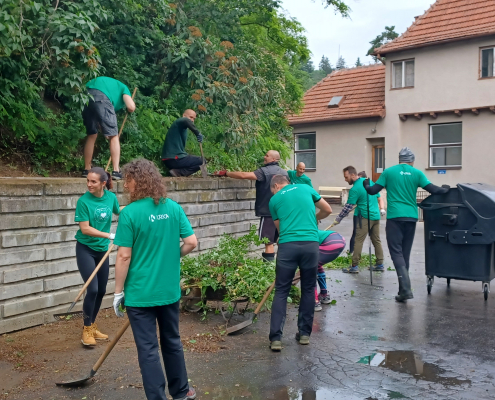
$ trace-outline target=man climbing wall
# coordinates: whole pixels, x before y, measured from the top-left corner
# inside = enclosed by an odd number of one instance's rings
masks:
[[[200,170],[200,167],[203,163],[203,159],[197,156],[193,156],[186,153],[185,149],[187,138],[187,129],[191,130],[196,136],[199,143],[203,143],[203,136],[194,124],[196,117],[196,112],[190,109],[184,110],[183,117],[173,122],[167,133],[162,152],[162,161],[173,177],[188,176]]]

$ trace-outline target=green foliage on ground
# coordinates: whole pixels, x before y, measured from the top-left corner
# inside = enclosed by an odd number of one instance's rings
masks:
[[[330,269],[339,270],[345,267],[348,267],[352,265],[352,254],[348,254],[339,257],[332,262],[325,265],[324,268]],[[359,265],[360,268],[369,267],[370,263],[370,256],[366,253],[362,253],[361,258]],[[376,264],[376,256],[373,253],[371,257],[372,266]]]
[[[199,111],[198,125],[206,137],[205,150],[212,170],[223,166],[232,169],[254,169],[261,160],[260,154],[271,148],[280,150],[286,158],[292,147],[292,134],[285,117],[300,110],[305,82],[295,71],[310,55],[302,26],[294,19],[285,15],[278,0],[239,0],[207,2],[202,0],[78,0],[5,0],[0,3],[0,155],[7,157],[20,157],[30,163],[37,172],[47,173],[49,169],[72,171],[82,167],[82,149],[85,132],[79,113],[88,99],[84,84],[92,78],[103,75],[117,78],[131,88],[139,87],[136,99],[137,110],[127,122],[122,139],[122,163],[140,155],[157,161],[168,127],[188,107]],[[95,164],[103,165],[109,155],[106,143],[100,140],[95,155]],[[341,0],[328,0],[323,3],[344,16],[348,16],[349,8]],[[196,144],[191,142],[188,150],[198,154]],[[124,116],[119,114],[119,125]]]
[[[275,278],[275,264],[271,262],[266,262],[259,256],[249,254],[255,247],[262,244],[257,235],[256,228],[253,224],[249,234],[237,238],[227,234],[222,237],[218,246],[198,256],[187,256],[182,259],[181,266],[181,286],[186,287],[200,287],[204,297],[207,288],[211,286],[212,290],[222,289],[226,291],[224,301],[229,303],[240,297],[247,297],[254,303],[260,302],[267,289],[273,282]]]

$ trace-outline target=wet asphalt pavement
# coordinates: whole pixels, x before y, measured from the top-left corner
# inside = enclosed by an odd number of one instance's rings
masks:
[[[329,291],[336,304],[323,306],[323,311],[315,313],[314,329],[309,346],[301,346],[295,341],[297,310],[290,306],[284,333],[282,353],[272,353],[268,347],[269,313],[263,312],[257,323],[246,329],[234,338],[228,338],[229,348],[216,353],[196,354],[186,352],[186,361],[191,383],[197,387],[199,399],[235,400],[240,399],[306,400],[355,399],[495,399],[494,377],[495,373],[495,292],[484,302],[481,282],[452,281],[449,289],[445,279],[435,279],[431,295],[427,294],[424,264],[423,223],[418,223],[411,264],[411,277],[415,299],[400,304],[393,301],[398,287],[395,270],[374,274],[373,286],[370,285],[369,270],[363,270],[357,275],[349,275],[335,270],[327,271]],[[107,376],[107,383],[97,382],[85,388],[67,391],[63,389],[53,388],[40,398],[100,399],[145,399],[143,390],[121,385],[112,379],[123,372],[113,372],[115,364],[122,362],[127,381],[140,382],[139,370],[135,358],[135,349],[131,348],[127,353],[112,357],[101,374]],[[348,241],[352,227],[352,220],[348,217],[337,229]],[[385,221],[382,221],[382,239],[387,257],[385,263],[386,267],[393,267],[386,248]],[[221,317],[213,315],[205,322],[217,327]],[[368,251],[366,242],[363,251]]]

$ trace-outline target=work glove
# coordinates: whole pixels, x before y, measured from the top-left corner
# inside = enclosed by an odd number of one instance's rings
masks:
[[[330,228],[335,226],[339,224],[340,222],[336,220],[334,220],[330,227]]]
[[[442,185],[442,188],[449,190],[450,190],[451,187],[448,185]]]
[[[221,171],[216,171],[214,174],[214,176],[226,176],[227,171],[225,170],[219,170]]]
[[[197,136],[197,140],[200,144],[201,142],[202,144],[204,137],[200,132]]]
[[[113,305],[115,313],[117,317],[124,317],[124,309],[125,311],[124,304],[124,293],[123,291],[120,293],[116,293],[114,294],[114,298]]]
[[[387,215],[386,214],[386,210],[385,209],[381,209],[380,211],[380,215],[383,216]]]
[[[109,239],[112,240],[116,239],[115,238],[115,233],[110,233],[109,235]]]

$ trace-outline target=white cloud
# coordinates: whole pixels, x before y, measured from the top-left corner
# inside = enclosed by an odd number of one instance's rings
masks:
[[[322,55],[328,56],[333,66],[337,62],[340,47],[340,53],[345,59],[349,66],[353,65],[359,56],[363,63],[372,62],[372,58],[365,56],[370,46],[369,42],[382,32],[385,26],[395,25],[395,30],[401,35],[413,22],[415,16],[422,15],[435,0],[348,0],[348,4],[352,9],[350,19],[344,19],[339,15],[335,15],[331,8],[325,9],[322,4],[322,0],[282,0],[282,6],[290,16],[296,18],[306,29],[310,49],[313,54],[312,59],[317,67]]]

